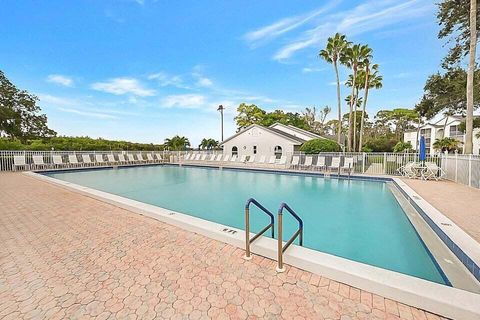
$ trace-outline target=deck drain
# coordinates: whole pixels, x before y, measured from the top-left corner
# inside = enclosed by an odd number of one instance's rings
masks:
[[[411,197],[417,200],[421,200],[423,199],[417,196],[414,195]]]
[[[169,212],[168,215],[171,215],[169,216],[174,215],[177,213],[173,212]]]
[[[225,227],[222,231],[226,233],[235,234],[237,233],[237,231],[232,229],[226,228]]]
[[[441,223],[441,225],[446,226],[453,226],[449,223]]]

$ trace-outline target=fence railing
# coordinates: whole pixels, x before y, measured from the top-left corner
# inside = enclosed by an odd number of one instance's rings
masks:
[[[319,157],[324,157],[326,167],[331,165],[333,157],[340,157],[342,167],[346,158],[353,158],[353,173],[371,175],[386,175],[395,176],[400,174],[398,170],[407,163],[412,162],[419,162],[419,155],[416,153],[324,153],[307,155],[301,152],[282,154],[286,159],[283,168],[290,168],[293,156],[299,156],[299,162],[295,169],[304,170],[312,169],[304,166],[307,156],[312,157],[314,165],[318,161]],[[113,155],[116,160],[121,156],[132,154],[136,156],[139,154],[146,160],[148,154],[152,155],[161,154],[165,162],[182,162],[186,154],[200,153],[209,155],[222,154],[222,150],[211,150],[207,151],[0,151],[0,171],[10,171],[14,170],[14,156],[24,156],[27,166],[19,169],[29,169],[33,162],[33,155],[42,155],[46,164],[53,164],[53,155],[61,155],[64,162],[68,164],[68,156],[73,154],[77,156],[79,162],[82,162],[82,154],[86,154],[91,156],[93,162],[95,162],[96,155],[101,154],[106,161],[108,155]],[[480,188],[480,156],[476,155],[446,154],[434,154],[427,155],[426,162],[434,162],[444,170],[446,179],[476,188]],[[281,161],[277,158],[276,168]],[[251,164],[255,167],[255,161]],[[260,156],[261,155],[257,155],[257,160]]]

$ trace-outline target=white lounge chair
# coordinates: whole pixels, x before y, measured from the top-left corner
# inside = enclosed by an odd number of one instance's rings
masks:
[[[68,156],[68,161],[70,165],[70,166],[75,167],[77,167],[81,165],[78,161],[77,155],[75,154],[71,154],[69,155]]]
[[[227,154],[223,157],[222,161],[224,162],[228,162],[230,157],[230,156],[231,155]]]
[[[13,159],[14,161],[13,166],[13,170],[16,171],[18,167],[23,167],[27,170],[29,169],[29,165],[27,164],[26,163],[25,156],[23,155],[21,156],[14,156]]]
[[[299,167],[299,165],[300,157],[298,156],[293,156],[292,159],[290,166],[290,168],[291,168],[295,169]]]
[[[106,162],[103,157],[103,154],[96,154],[95,157],[95,162],[101,165],[107,164],[106,163]]]
[[[155,153],[155,157],[157,162],[163,162],[163,158],[161,154],[159,153]]]
[[[256,155],[251,155],[248,160],[247,163],[251,164],[255,162]]]
[[[184,158],[184,161],[186,161],[190,160],[191,154],[189,153],[190,154],[186,154]]]
[[[111,165],[117,164],[117,160],[115,160],[115,158],[113,154],[107,154],[107,157],[108,163],[113,164]]]
[[[256,163],[261,164],[265,164],[266,160],[266,156],[265,155],[261,155],[259,159]]]
[[[286,164],[287,158],[286,156],[281,156],[280,161],[279,159],[278,165],[283,166],[287,165]]]
[[[207,157],[207,154],[202,154],[200,160],[201,161],[205,161]]]
[[[125,154],[119,154],[118,157],[120,164],[124,165],[128,163],[128,160]]]
[[[197,153],[194,159],[194,161],[200,161],[200,160],[202,156],[200,153],[198,155]]]
[[[215,161],[216,159],[216,155],[215,154],[211,154],[210,159],[206,161]]]
[[[314,165],[314,168],[317,169],[322,170],[326,170],[327,166],[326,165],[325,157],[323,156],[319,156],[317,157],[317,161]]]
[[[42,155],[33,155],[32,157],[35,170],[36,169],[44,169],[48,167],[48,166],[50,166],[45,163]]]
[[[52,155],[52,159],[54,167],[58,167],[57,168],[63,167],[67,165],[67,163],[64,163],[61,155]]]
[[[230,160],[230,162],[236,162],[237,160],[237,155],[235,154],[234,156],[233,154]]]
[[[350,174],[351,174],[354,168],[354,159],[352,158],[344,158],[344,165],[339,169],[342,171],[346,171]]]
[[[246,159],[247,155],[242,155],[240,158],[240,162],[243,163],[247,162],[246,161]]]
[[[311,167],[312,167],[313,159],[313,157],[311,156],[306,156],[305,159],[305,161],[303,165],[301,165],[302,168],[307,169]]]
[[[88,166],[92,166],[93,164],[93,162],[92,162],[89,154],[82,154],[82,159],[83,165]]]
[[[150,154],[145,155],[147,156],[147,162],[150,163],[154,163],[155,161],[152,155],[153,154],[148,153]]]
[[[329,171],[340,171],[340,157],[333,157],[332,160],[331,165],[328,167]]]
[[[147,163],[147,162],[143,157],[142,153],[137,153],[137,160],[141,163]]]
[[[133,154],[129,154],[127,155],[128,159],[128,163],[130,164],[134,164],[139,162],[135,159]]]
[[[422,179],[426,180],[430,180],[433,179],[437,181],[441,179],[442,179],[445,174],[444,170],[440,167],[434,162],[425,162],[425,168],[422,173]]]
[[[276,156],[274,155],[270,157],[268,163],[269,164],[270,164],[274,165],[276,162]]]
[[[222,160],[223,155],[222,154],[218,154],[218,156],[217,154],[214,161],[218,162]]]

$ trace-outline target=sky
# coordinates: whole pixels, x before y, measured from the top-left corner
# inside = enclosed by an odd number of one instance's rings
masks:
[[[327,38],[337,32],[345,33],[350,41],[369,45],[373,49],[374,62],[379,64],[384,81],[382,89],[371,91],[367,108],[371,119],[378,110],[402,107],[411,108],[420,100],[426,78],[440,69],[440,62],[446,51],[443,42],[437,39],[438,27],[435,16],[436,8],[432,0],[395,1],[391,0],[261,1],[223,1],[104,0],[47,1],[4,0],[0,13],[0,68],[15,85],[39,96],[42,109],[48,116],[49,126],[61,135],[85,136],[162,144],[164,139],[177,134],[188,137],[195,147],[203,137],[220,140],[220,116],[217,108],[220,103],[225,106],[225,138],[236,132],[234,117],[239,103],[253,103],[266,110],[280,109],[301,112],[305,107],[329,105],[333,110],[329,118],[335,117],[337,106],[334,69],[318,57],[318,52],[325,46]],[[341,81],[347,79],[350,70],[340,68]],[[349,93],[349,88],[342,87],[343,98]]]

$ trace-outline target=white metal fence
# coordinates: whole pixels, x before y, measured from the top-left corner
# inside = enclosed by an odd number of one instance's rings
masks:
[[[13,162],[14,156],[24,156],[27,164],[26,169],[31,168],[27,165],[34,165],[32,156],[37,155],[43,156],[45,164],[53,164],[53,155],[61,155],[64,163],[68,164],[68,156],[73,154],[77,156],[79,162],[82,163],[82,154],[90,155],[92,162],[95,162],[95,156],[100,154],[107,161],[107,155],[113,155],[116,161],[122,155],[134,154],[136,158],[139,153],[143,159],[147,160],[147,154],[153,155],[160,153],[166,162],[182,162],[186,154],[196,154],[200,153],[212,155],[222,153],[221,149],[210,151],[184,151],[180,152],[158,151],[42,151],[0,151],[0,171],[10,171],[14,169]],[[340,157],[342,167],[345,158],[353,158],[353,172],[358,174],[375,175],[399,175],[398,169],[410,162],[419,162],[419,155],[414,153],[321,153],[319,154],[307,155],[313,157],[313,163],[316,164],[319,157],[325,157],[325,166],[330,166],[333,157]],[[435,163],[444,170],[446,174],[445,178],[450,180],[476,188],[480,188],[480,157],[472,155],[448,154],[436,154],[434,155],[427,155],[426,161]],[[296,152],[292,154],[285,154],[286,160],[282,168],[289,168],[294,155],[300,158],[299,164],[295,168],[301,170],[310,168],[304,167],[306,154],[300,152]],[[254,161],[251,165],[256,166]],[[277,169],[279,160],[277,160]],[[236,163],[228,163],[233,165]]]

